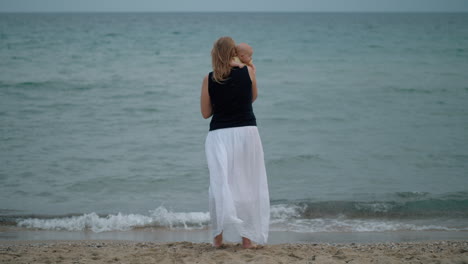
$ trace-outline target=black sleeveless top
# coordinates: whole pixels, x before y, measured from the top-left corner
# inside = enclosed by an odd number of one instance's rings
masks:
[[[252,83],[249,75],[247,65],[242,68],[235,67],[231,69],[231,72],[228,78],[220,84],[216,82],[212,79],[213,72],[209,72],[208,85],[208,89],[213,111],[213,115],[210,124],[210,131],[223,128],[247,126],[256,126],[256,120],[252,106]]]

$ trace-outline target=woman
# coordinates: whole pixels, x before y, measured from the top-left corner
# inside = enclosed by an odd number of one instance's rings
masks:
[[[206,138],[205,149],[210,174],[209,203],[212,228],[213,246],[218,248],[223,246],[223,235],[225,240],[235,242],[242,240],[243,248],[258,248],[254,243],[265,244],[268,238],[270,211],[269,196],[266,173],[264,162],[263,149],[256,125],[256,119],[252,109],[252,104],[257,96],[257,88],[254,70],[249,67],[231,67],[230,63],[235,55],[235,42],[229,37],[222,37],[214,43],[211,53],[213,71],[204,77],[201,93],[201,113],[205,119],[211,117],[210,130]]]

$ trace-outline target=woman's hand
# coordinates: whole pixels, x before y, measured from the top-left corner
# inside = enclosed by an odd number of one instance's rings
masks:
[[[255,71],[255,67],[252,63],[252,67],[250,66],[247,67],[250,78],[252,82],[252,102],[254,102],[256,100],[258,93],[256,80]]]
[[[254,64],[252,63],[248,64],[248,66],[252,68],[255,75],[256,71],[256,68]]]

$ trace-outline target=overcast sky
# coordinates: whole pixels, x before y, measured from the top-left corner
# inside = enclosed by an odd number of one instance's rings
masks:
[[[106,11],[129,12],[137,11],[152,12],[179,11],[294,11],[306,11],[311,12],[334,11],[343,12],[362,11],[366,12],[373,11],[424,12],[436,12],[457,11],[468,12],[468,0],[237,0],[233,1],[221,0],[0,0],[0,12],[53,12],[70,11],[74,12],[93,11]]]

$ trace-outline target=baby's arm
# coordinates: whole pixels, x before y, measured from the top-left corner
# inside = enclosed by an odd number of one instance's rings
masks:
[[[245,66],[245,64],[241,62],[239,58],[238,57],[234,57],[230,63],[231,66],[233,67],[237,67],[241,68]]]
[[[233,67],[237,67],[241,68],[245,66],[245,64],[237,62],[233,60],[233,61],[230,62],[230,65]]]

